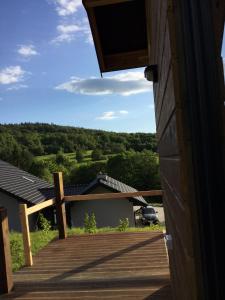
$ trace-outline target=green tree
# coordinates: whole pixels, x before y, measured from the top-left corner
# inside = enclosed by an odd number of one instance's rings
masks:
[[[107,167],[107,172],[110,176],[114,177],[123,182],[134,187],[139,190],[156,189],[160,188],[159,166],[157,154],[147,150],[142,152],[127,152],[113,157],[108,160]]]
[[[46,165],[46,163],[42,161],[33,160],[33,162],[29,170],[32,174],[38,177],[51,183],[53,182],[53,178],[52,174],[49,169]]]
[[[79,149],[76,151],[76,158],[77,162],[81,162],[83,160],[84,156],[83,151]]]
[[[92,156],[91,156],[93,161],[97,161],[105,159],[104,158],[104,156],[101,150],[99,149],[94,149],[92,152]]]
[[[106,171],[106,162],[98,162],[94,163],[91,163],[80,166],[75,168],[71,170],[70,177],[69,182],[70,180],[70,184],[80,184],[89,183],[96,178],[97,174],[101,173],[99,172],[105,173]]]

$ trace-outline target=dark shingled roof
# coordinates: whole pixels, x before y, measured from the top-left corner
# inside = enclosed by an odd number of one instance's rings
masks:
[[[0,160],[0,191],[6,192],[14,196],[19,200],[31,203],[32,204],[36,204],[41,202],[47,199],[45,192],[46,187],[51,189],[52,185],[45,181],[39,178],[8,163]]]
[[[0,190],[12,195],[19,200],[28,202],[32,204],[36,204],[48,199],[55,197],[54,190],[54,186],[45,181],[4,161],[0,160]],[[133,192],[137,191],[137,190],[107,175],[99,174],[96,179],[89,184],[83,184],[67,186],[64,187],[64,194],[68,196],[73,195],[85,194],[97,186],[101,185],[113,191],[118,192]],[[147,205],[147,201],[141,196],[130,198],[132,202],[136,205]]]
[[[64,195],[67,196],[74,195],[78,195],[82,194],[83,190],[89,185],[87,184],[78,184],[76,185],[64,186]],[[46,196],[46,198],[50,199],[55,197],[55,194],[54,187],[50,188],[48,188],[43,190],[43,192]]]
[[[92,190],[99,185],[101,185],[109,189],[114,192],[136,192],[137,190],[113,178],[107,175],[98,175],[93,181],[88,184],[80,184],[68,186],[64,186],[64,193],[66,196],[75,195],[87,194],[90,190]],[[132,202],[136,205],[147,205],[147,203],[143,197],[141,196],[136,196],[138,197],[134,197],[130,198]],[[47,198],[52,198],[55,196],[54,192],[54,188],[50,188],[43,191],[45,194]]]
[[[99,174],[96,179],[89,184],[83,191],[82,193],[88,193],[88,191],[92,189],[99,184],[104,186],[105,187],[117,192],[137,192],[137,190],[132,187],[121,182],[107,175],[103,174]],[[145,199],[141,196],[136,196],[138,197],[134,197],[130,198],[132,202],[136,205],[147,205],[147,203]]]

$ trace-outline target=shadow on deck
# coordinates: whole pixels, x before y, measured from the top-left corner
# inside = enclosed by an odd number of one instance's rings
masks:
[[[143,233],[124,233],[75,236],[62,240],[53,241],[46,248],[42,249],[34,259],[34,266],[25,268],[14,274],[15,287],[13,292],[7,295],[1,297],[1,299],[57,299],[134,299],[157,300],[163,299],[170,300],[171,296],[168,264],[166,252],[162,234],[158,232],[148,232]]]

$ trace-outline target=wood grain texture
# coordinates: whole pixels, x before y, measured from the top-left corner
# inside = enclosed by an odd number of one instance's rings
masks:
[[[9,232],[8,220],[7,211],[4,207],[0,207],[0,294],[2,294],[7,293],[11,291],[13,287],[12,266],[10,249]]]
[[[83,299],[87,300],[96,299],[126,299],[171,300],[170,281],[167,256],[162,232],[146,232],[144,233],[119,233],[73,236],[63,240],[57,240],[52,242],[46,247],[40,251],[38,255],[34,257],[34,265],[30,268],[24,268],[14,274],[15,287],[13,292],[7,296],[2,297],[1,299],[50,299]]]
[[[103,73],[105,71],[109,72],[110,71],[114,71],[120,69],[126,69],[140,67],[144,67],[149,64],[148,63],[148,52],[147,48],[142,50],[127,52],[119,53],[111,55],[105,55],[104,58],[105,69],[102,68]]]
[[[64,196],[64,192],[63,177],[62,172],[57,172],[53,174],[54,176],[55,196],[56,196],[55,201],[56,199],[56,208],[57,222],[59,233],[59,238],[61,239],[65,239],[67,235],[66,230],[67,225],[66,222],[66,218],[65,203],[63,202]]]
[[[171,21],[173,18],[173,8],[170,1],[161,0],[157,1],[152,0],[152,4],[154,13],[152,21],[155,32],[153,35],[154,39],[151,43],[151,54],[154,59],[154,63],[158,65],[159,79],[158,83],[154,84],[154,95],[155,99],[158,148],[160,159],[160,170],[164,195],[164,202],[167,231],[172,237],[173,249],[169,251],[171,275],[171,282],[174,299],[179,300],[197,300],[195,269],[195,262],[193,258],[193,233],[190,225],[192,221],[189,207],[192,203],[186,195],[191,195],[188,189],[190,180],[187,176],[187,166],[190,161],[186,160],[189,147],[185,148],[189,141],[189,136],[188,131],[185,131],[183,125],[187,121],[184,117],[183,111],[185,107],[182,96],[178,91],[181,78],[179,78],[175,69],[175,65],[179,65],[176,51],[171,45],[171,36],[173,41],[177,37],[173,36]]]
[[[84,6],[89,8],[90,7],[102,6],[114,4],[123,3],[123,2],[134,1],[132,0],[82,0]]]
[[[51,206],[55,204],[55,199],[50,199],[34,206],[27,208],[27,215],[29,215],[41,210],[47,207]]]
[[[26,266],[31,266],[33,265],[33,261],[31,247],[30,232],[29,227],[29,223],[27,211],[27,205],[25,204],[20,204],[20,217],[22,233],[24,249],[24,253],[25,263]]]
[[[160,196],[164,193],[163,192],[162,190],[151,190],[149,191],[141,191],[133,192],[115,193],[111,193],[97,194],[77,195],[66,196],[63,198],[65,202],[66,201],[76,201],[95,200],[101,200],[112,199],[127,198],[141,196]]]

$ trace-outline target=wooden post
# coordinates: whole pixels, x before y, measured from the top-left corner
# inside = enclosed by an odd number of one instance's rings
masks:
[[[8,293],[12,290],[13,286],[12,269],[11,255],[10,250],[9,231],[8,222],[7,211],[4,207],[0,207],[0,294]]]
[[[64,239],[67,237],[66,230],[66,215],[64,199],[64,194],[63,179],[62,172],[55,172],[54,175],[55,194],[56,200],[56,207],[57,221],[59,233],[59,239]]]
[[[25,204],[20,204],[20,215],[21,225],[23,240],[24,249],[25,265],[27,266],[31,266],[33,265],[33,261],[31,249],[30,233],[29,228],[29,224],[27,210],[27,205]]]

